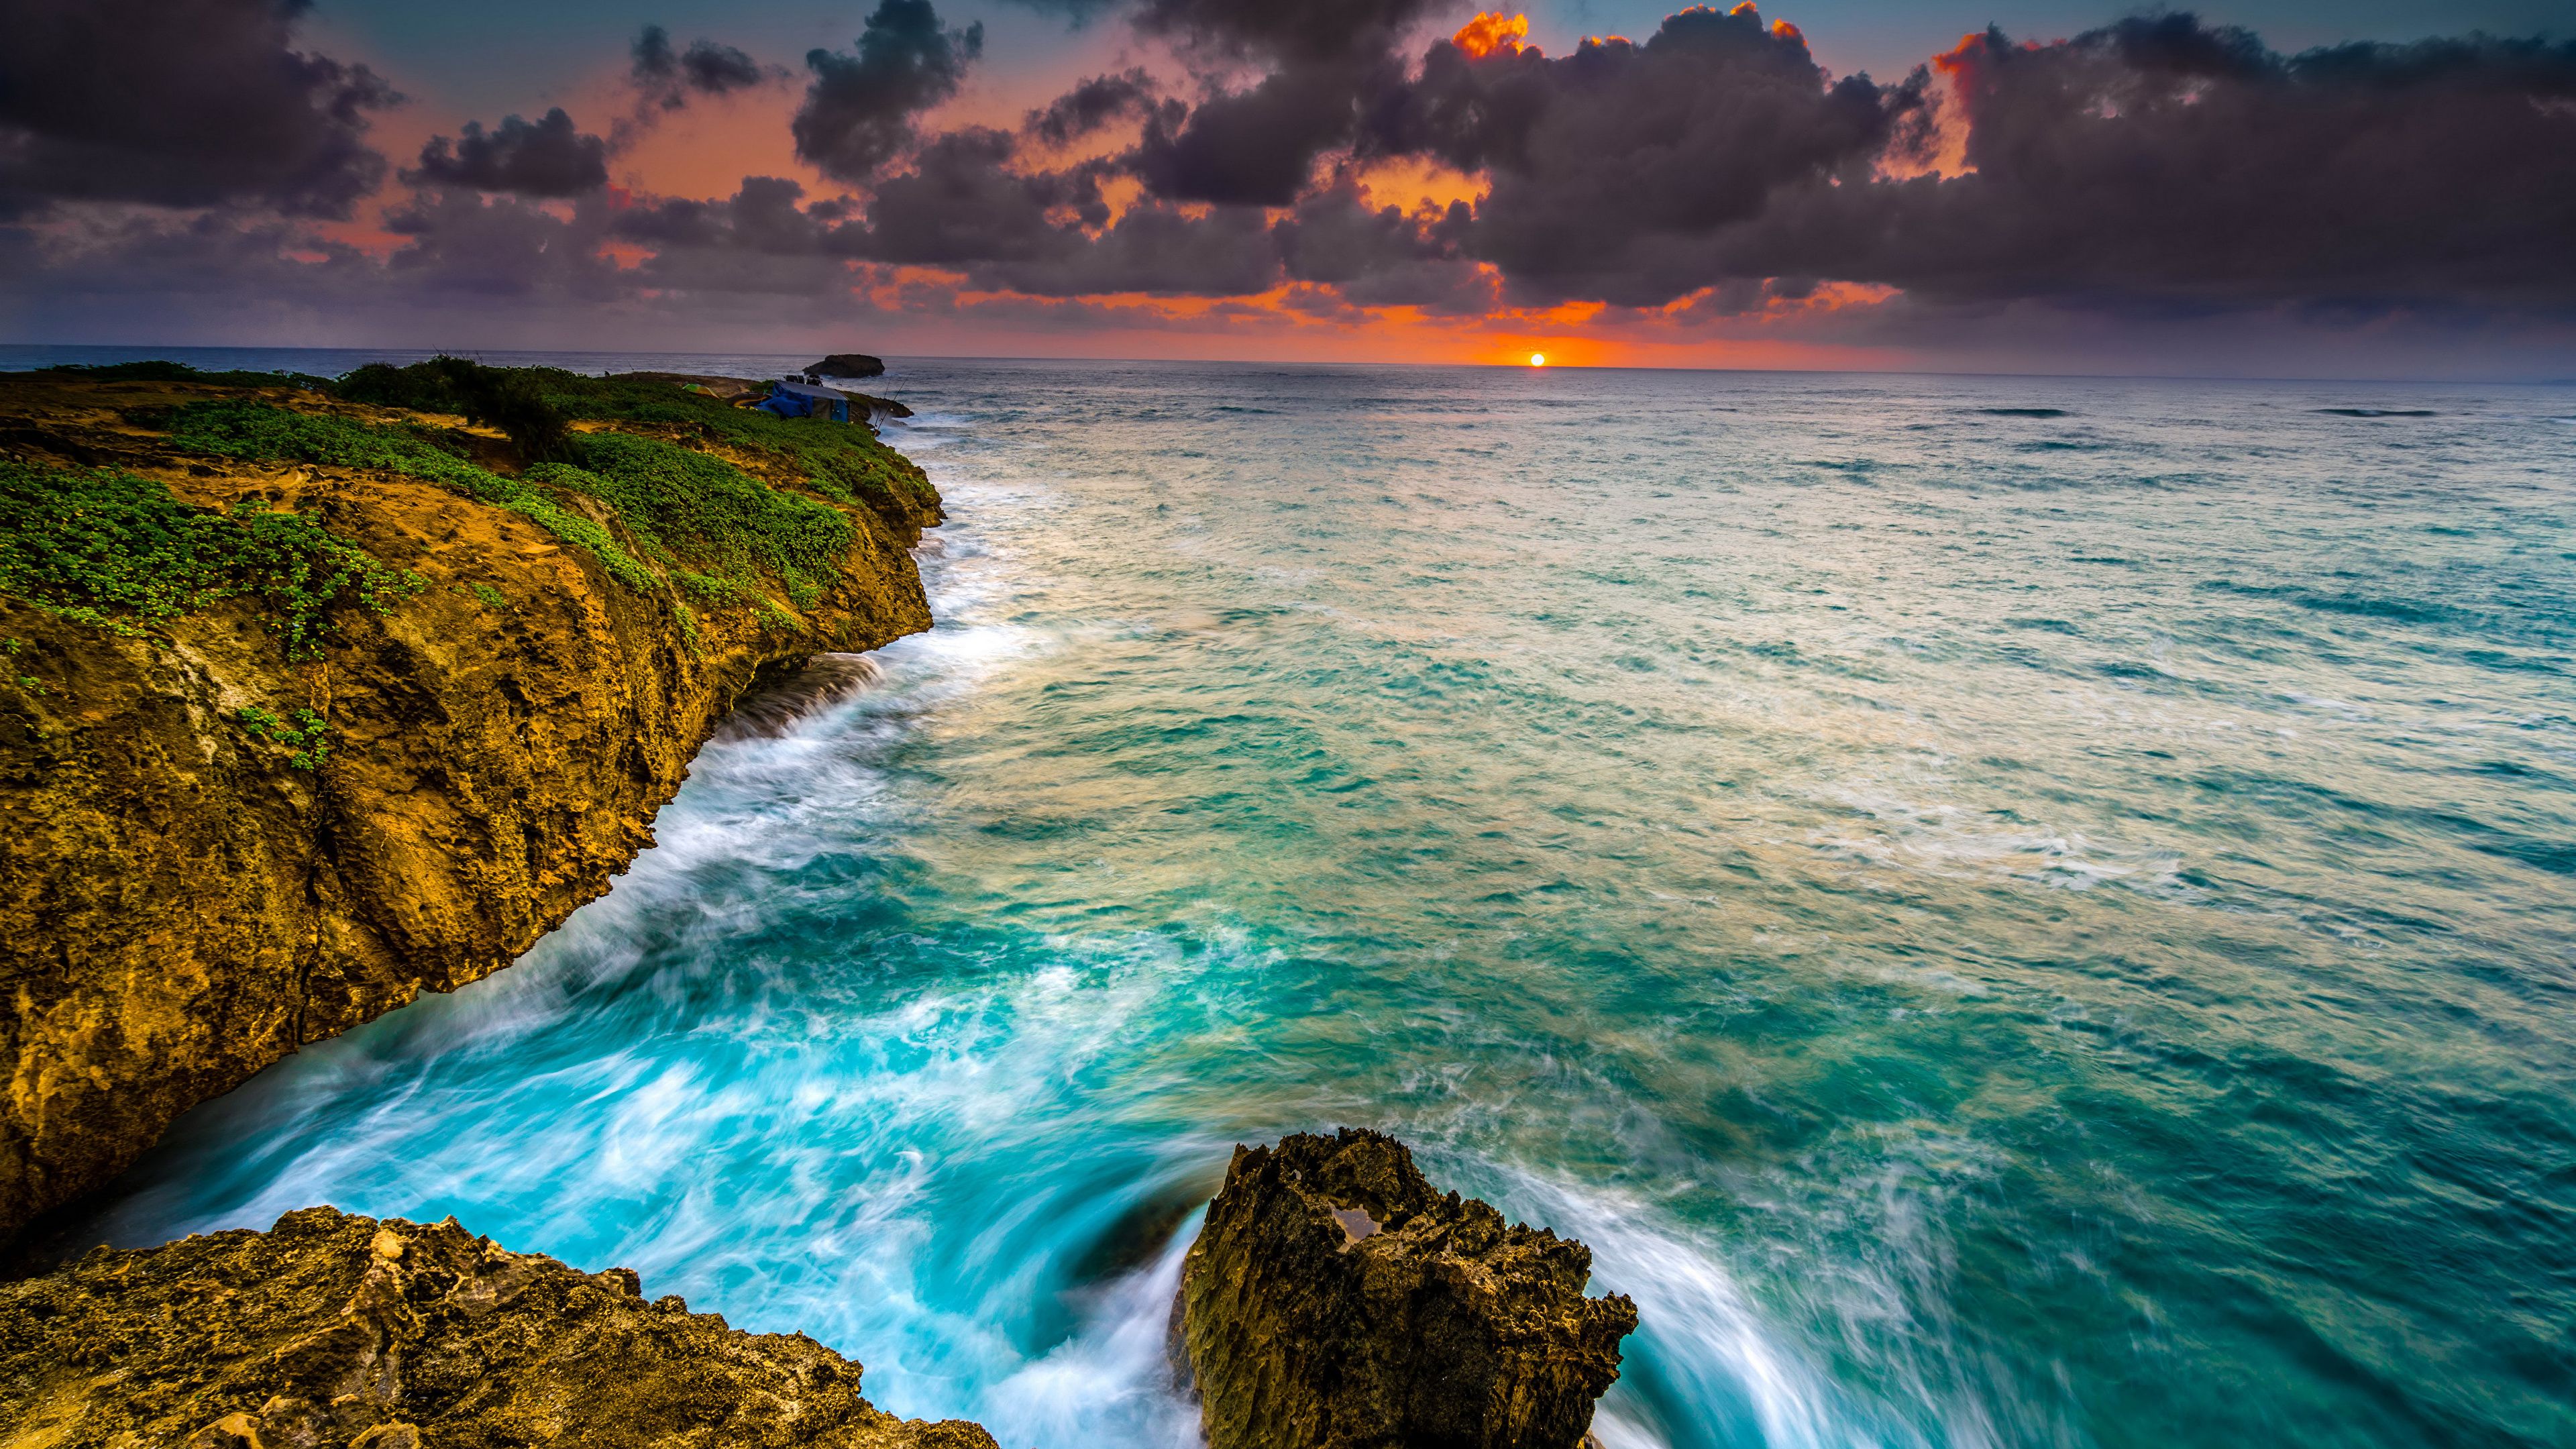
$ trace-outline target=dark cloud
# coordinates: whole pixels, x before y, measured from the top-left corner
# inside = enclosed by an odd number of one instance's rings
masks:
[[[1040,296],[1067,297],[1112,293],[1141,293],[1158,297],[1226,297],[1259,294],[1277,284],[1279,268],[1265,216],[1257,209],[1217,208],[1195,215],[1163,203],[1138,202],[1098,237],[1078,236],[1057,255],[1029,260],[998,260],[968,267],[970,281]]]
[[[868,211],[870,257],[880,261],[964,270],[983,265],[1057,263],[1087,243],[1083,229],[1105,227],[1110,214],[1100,195],[1098,168],[1028,174],[1011,168],[1016,142],[1007,133],[970,127],[942,135],[922,148],[913,171],[882,182]]]
[[[1157,88],[1153,78],[1143,69],[1131,69],[1123,74],[1089,77],[1042,109],[1030,112],[1024,126],[1031,134],[1051,144],[1062,145],[1080,139],[1121,120],[1147,116],[1156,110]]]
[[[1156,195],[1175,200],[1276,207],[1289,205],[1309,186],[1321,155],[1350,145],[1375,114],[1401,104],[1406,72],[1397,48],[1428,15],[1447,7],[1429,0],[1292,0],[1288,3],[1246,5],[1227,0],[1145,0],[1133,18],[1139,33],[1169,40],[1209,70],[1212,83],[1232,67],[1267,66],[1268,72],[1246,87],[1212,86],[1212,93],[1186,113],[1151,116],[1132,167]]]
[[[1305,199],[1273,228],[1273,237],[1287,277],[1294,281],[1327,285],[1348,301],[1364,306],[1413,306],[1444,313],[1480,312],[1496,302],[1489,276],[1463,255],[1461,241],[1474,224],[1471,209],[1457,201],[1441,212],[1409,215],[1392,206],[1370,207],[1349,178],[1338,178],[1333,186]]]
[[[710,202],[671,200],[623,209],[613,219],[618,239],[650,246],[652,254],[633,274],[633,281],[663,292],[796,295],[825,299],[848,292],[853,280],[849,266],[865,241],[862,229],[848,222],[846,209],[832,202],[806,204],[802,186],[789,178],[745,177],[733,198]]]
[[[364,143],[369,115],[400,98],[366,68],[294,50],[292,29],[309,5],[302,0],[0,0],[0,214],[21,213],[57,200],[123,201],[185,207],[246,203],[294,215],[342,217],[382,180],[386,161]]]
[[[1154,201],[1138,201],[1113,223],[1099,186],[1109,167],[1099,162],[1045,173],[1013,170],[1016,141],[1004,132],[968,128],[941,136],[924,147],[913,171],[885,180],[869,208],[864,254],[874,261],[962,271],[974,286],[1056,297],[1100,293],[1219,296],[1259,293],[1276,283],[1279,266],[1263,212],[1221,207],[1197,216]]]
[[[1768,26],[1749,5],[1729,12],[1695,8],[1670,17],[1646,42],[1589,41],[1562,59],[1505,48],[1477,58],[1447,43],[1431,47],[1420,78],[1367,142],[1377,152],[1424,155],[1492,179],[1465,244],[1473,255],[1499,266],[1517,297],[1540,304],[1574,298],[1631,306],[1659,305],[1725,278],[1714,234],[1761,214],[1775,192],[1826,183],[1865,187],[1898,118],[1920,103],[1915,88],[1882,89],[1862,75],[1829,82],[1794,28]]]
[[[2285,58],[2248,33],[2176,14],[2128,20],[2058,43],[2023,46],[1989,30],[1895,87],[1824,75],[1796,31],[1741,7],[1677,13],[1643,43],[1589,42],[1560,59],[1506,47],[1480,57],[1441,42],[1394,98],[1355,89],[1357,156],[1424,156],[1489,179],[1469,225],[1447,231],[1462,254],[1494,265],[1521,302],[1586,300],[1647,309],[1711,289],[1720,309],[1831,280],[1896,286],[1930,304],[2038,298],[2090,309],[2309,307],[2576,306],[2576,45],[2484,38],[2334,47]],[[1246,136],[1232,162],[1275,184],[1281,173]],[[1963,146],[1963,172],[1921,175],[1946,141]],[[1149,179],[1160,159],[1149,144],[1138,163]],[[1188,129],[1215,134],[1195,111]]]
[[[569,221],[538,204],[507,194],[485,197],[472,190],[430,190],[387,213],[386,228],[409,239],[385,264],[389,278],[417,296],[507,300],[539,297],[580,302],[605,302],[624,292],[615,266],[598,252],[609,231],[606,207],[594,197],[575,207]]]
[[[1061,16],[1076,30],[1087,26],[1092,20],[1121,8],[1127,0],[1012,0],[1018,5],[1036,12]]]
[[[632,46],[631,80],[649,100],[667,110],[683,107],[691,95],[719,96],[758,85],[772,75],[744,51],[703,38],[693,41],[685,51],[675,51],[667,31],[659,25],[646,25]]]
[[[1140,34],[1173,41],[1186,51],[1210,60],[1271,63],[1286,67],[1369,64],[1389,55],[1429,18],[1460,8],[1450,0],[1272,0],[1268,3],[1245,3],[1241,0],[1140,0],[1132,19]]]
[[[1178,118],[1160,113],[1150,118],[1131,165],[1155,195],[1174,200],[1277,207],[1289,205],[1309,187],[1319,156],[1348,144],[1357,126],[1361,93],[1387,90],[1400,83],[1401,75],[1390,63],[1356,78],[1334,67],[1297,67],[1276,72],[1245,91],[1213,95]]]
[[[2467,303],[2576,307],[2576,43],[2475,39],[2332,47],[2284,58],[2246,32],[2175,15],[2123,21],[2059,44],[2023,48],[1991,30],[1941,58],[1971,172],[1945,181],[1879,185],[1858,199],[1809,194],[1730,248],[1743,269],[1775,268],[1794,255],[1805,270],[1897,285],[1936,300],[2042,297],[2102,307],[2380,306]]]
[[[607,183],[607,143],[599,137],[581,133],[564,110],[555,107],[533,124],[513,114],[488,133],[477,122],[468,122],[456,142],[438,135],[423,147],[417,168],[403,172],[404,181],[415,184],[542,197],[566,197],[599,188]]]
[[[982,53],[983,29],[980,21],[959,30],[943,27],[930,0],[882,0],[865,23],[855,57],[817,48],[805,58],[815,77],[791,126],[798,156],[836,179],[862,185],[913,143],[915,115],[954,96],[970,64]]]
[[[1349,322],[1378,307],[1475,316],[1508,305],[1602,302],[1601,325],[1705,336],[1794,324],[1804,338],[1935,347],[1943,336],[2058,336],[2089,348],[2113,325],[2180,338],[2183,318],[2240,341],[2265,327],[2492,330],[2557,347],[2576,324],[2576,44],[2478,38],[2276,54],[2251,33],[2168,13],[2031,46],[1985,31],[1892,86],[1823,72],[1796,31],[1743,6],[1676,13],[1641,41],[1594,41],[1561,56],[1435,38],[1464,7],[1421,0],[1129,0],[1122,13],[1186,72],[1094,75],[1011,127],[921,132],[920,116],[956,95],[981,50],[981,28],[945,26],[929,0],[879,0],[852,52],[815,51],[794,132],[798,155],[859,194],[815,202],[792,180],[751,176],[720,200],[634,198],[604,189],[606,145],[559,112],[431,143],[411,176],[423,189],[387,218],[405,244],[384,263],[285,223],[121,228],[119,208],[56,207],[43,227],[0,227],[0,255],[38,269],[0,287],[21,303],[53,275],[108,276],[103,258],[194,256],[173,278],[219,272],[356,305],[369,284],[412,296],[643,313],[698,295],[745,314],[794,317],[798,298],[928,315],[1133,318],[1153,310],[1100,297],[1200,298],[1191,325],[1253,312]],[[0,214],[71,197],[343,213],[384,169],[361,142],[368,113],[390,99],[374,77],[287,49],[296,4],[184,0],[146,16],[136,0],[78,6],[0,0],[14,46],[0,54]],[[776,79],[740,51],[651,29],[633,47],[638,127],[687,100]],[[1476,201],[1410,210],[1370,202],[1372,168],[1429,162],[1477,178]],[[1117,155],[1065,161],[1103,132],[1136,140]],[[173,33],[229,63],[222,72],[162,44]],[[238,111],[265,149],[239,144],[220,118]]]

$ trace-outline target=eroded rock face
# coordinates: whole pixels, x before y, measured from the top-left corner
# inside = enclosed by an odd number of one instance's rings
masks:
[[[610,883],[643,846],[698,749],[756,682],[793,674],[817,651],[866,651],[932,622],[910,549],[937,509],[899,518],[849,505],[850,551],[786,627],[780,613],[700,604],[692,615],[628,588],[525,516],[397,472],[233,462],[184,455],[130,417],[240,390],[181,385],[65,383],[25,374],[0,379],[0,451],[55,467],[112,466],[163,480],[176,496],[212,509],[252,502],[306,513],[425,585],[382,617],[347,609],[322,659],[292,662],[241,600],[215,605],[128,638],[0,597],[0,1083],[0,1240],[112,1179],[183,1113],[303,1046],[503,968]],[[243,708],[313,709],[331,722],[328,759],[303,765],[238,723]],[[848,429],[851,448],[881,447]]]
[[[805,1337],[734,1331],[716,1314],[691,1314],[675,1295],[648,1302],[632,1270],[585,1274],[547,1257],[506,1252],[456,1225],[368,1219],[320,1206],[287,1214],[267,1233],[233,1230],[133,1252],[101,1248],[57,1272],[0,1287],[0,1442],[82,1449],[161,1444],[203,1449],[480,1449],[554,1442],[594,1449],[838,1446],[842,1449],[995,1449],[984,1429],[966,1421],[902,1421],[861,1397],[861,1368]]]
[[[1175,1327],[1212,1449],[1571,1449],[1586,1439],[1596,1398],[1618,1377],[1620,1341],[1638,1322],[1627,1297],[1586,1298],[1591,1255],[1582,1243],[1506,1222],[1492,1206],[1432,1188],[1401,1143],[1380,1133],[1346,1128],[1334,1137],[1296,1134],[1269,1148],[1241,1146],[1185,1264]]]

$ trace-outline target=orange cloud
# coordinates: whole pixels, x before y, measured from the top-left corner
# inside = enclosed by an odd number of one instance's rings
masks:
[[[1453,44],[1473,58],[1484,58],[1502,49],[1515,53],[1524,48],[1531,26],[1526,14],[1505,15],[1499,12],[1478,13],[1452,37]]]

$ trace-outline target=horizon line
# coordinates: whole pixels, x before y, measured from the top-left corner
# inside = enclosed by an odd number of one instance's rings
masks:
[[[1470,369],[1509,372],[1657,372],[1800,376],[1954,377],[2027,380],[2285,383],[2551,387],[2576,387],[2576,376],[2532,377],[2493,375],[2454,377],[2200,373],[2022,371],[1918,367],[1762,367],[1636,363],[1620,364],[1546,363],[1543,367],[1507,362],[1344,361],[1238,358],[1188,358],[1073,355],[906,352],[875,354],[885,360],[1017,363],[1091,363],[1201,367]],[[74,349],[140,353],[169,352],[368,352],[480,358],[487,355],[556,356],[650,356],[670,358],[791,357],[801,353],[733,350],[690,351],[632,347],[412,347],[366,344],[165,344],[0,342],[0,352]],[[0,362],[0,372],[37,371],[43,367]]]

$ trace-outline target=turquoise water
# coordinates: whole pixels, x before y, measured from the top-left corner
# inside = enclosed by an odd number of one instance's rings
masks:
[[[940,628],[881,652],[882,681],[786,738],[713,744],[631,874],[511,971],[307,1052],[191,1117],[126,1184],[103,1230],[137,1244],[322,1202],[467,1226],[593,1268],[620,1263],[745,1327],[805,1330],[864,1361],[870,1396],[901,1413],[979,1417],[1010,1446],[1190,1443],[1157,1369],[1177,1254],[1233,1143],[1343,1122],[1397,1130],[1440,1179],[1591,1243],[1598,1290],[1632,1293],[1644,1319],[1601,1422],[1609,1446],[2571,1444],[2576,1428],[2576,391],[1696,374],[921,363],[886,380],[923,414],[894,435],[942,485],[954,518],[923,552]]]

